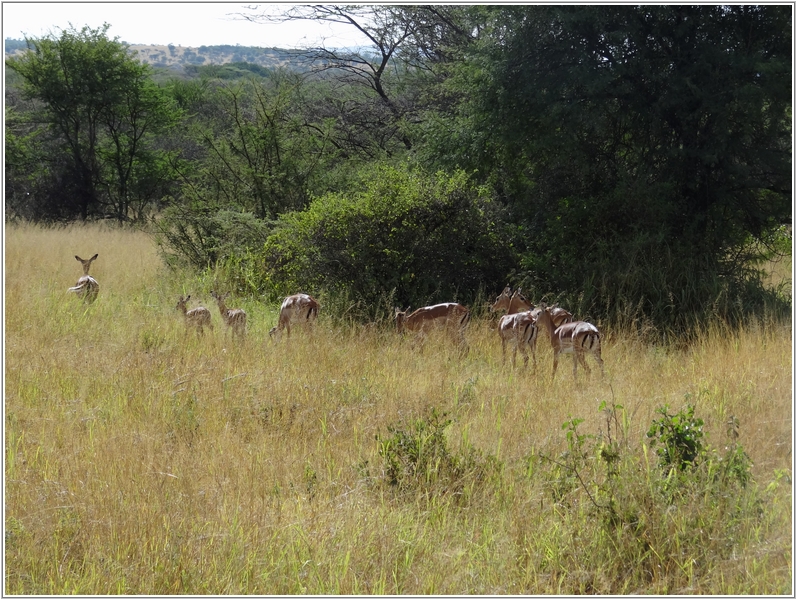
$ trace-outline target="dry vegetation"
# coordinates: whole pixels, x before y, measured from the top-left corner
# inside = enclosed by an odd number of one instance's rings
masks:
[[[460,358],[444,339],[431,339],[419,354],[388,327],[335,326],[322,309],[314,338],[300,333],[276,346],[267,339],[278,308],[247,298],[230,298],[249,315],[247,339],[240,349],[225,332],[209,292],[215,282],[170,275],[160,267],[151,239],[141,233],[90,226],[58,229],[6,225],[5,277],[5,592],[9,594],[527,594],[570,593],[792,594],[792,350],[790,325],[758,321],[737,332],[711,331],[686,351],[649,346],[622,332],[610,332],[604,346],[606,377],[573,383],[568,357],[550,383],[551,351],[544,333],[538,347],[539,372],[502,367],[500,344],[492,322],[474,320],[469,330],[470,354]],[[667,486],[645,435],[662,404],[676,412],[690,402],[705,423],[706,441],[721,457],[728,442],[726,422],[738,418],[740,443],[752,461],[752,480],[745,486],[696,474]],[[212,310],[215,329],[201,339],[188,334],[175,306],[179,295],[191,293],[190,307],[202,304]],[[89,256],[99,253],[91,272],[101,285],[99,299],[89,307],[65,291],[82,273],[73,255]],[[619,474],[611,478],[601,450],[611,446],[618,451]],[[413,474],[408,456],[433,449],[432,462]],[[570,442],[563,422],[583,418]],[[605,511],[608,486],[617,510]],[[601,403],[625,408],[600,411]]]

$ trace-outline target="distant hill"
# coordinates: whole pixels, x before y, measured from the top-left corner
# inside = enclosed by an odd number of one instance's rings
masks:
[[[209,65],[222,65],[232,63],[249,63],[268,68],[287,67],[298,67],[301,55],[296,51],[274,48],[266,48],[231,45],[203,46],[196,48],[171,45],[151,45],[129,44],[131,51],[135,52],[141,61],[154,67],[160,67],[172,70],[179,70],[188,65],[204,66]],[[25,51],[27,47],[24,40],[5,39],[5,56],[8,57]]]

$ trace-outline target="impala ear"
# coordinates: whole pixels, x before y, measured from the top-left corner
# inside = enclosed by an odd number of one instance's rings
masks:
[[[98,255],[98,253],[94,253],[96,254],[89,259],[91,261],[92,261],[96,259],[97,259]]]

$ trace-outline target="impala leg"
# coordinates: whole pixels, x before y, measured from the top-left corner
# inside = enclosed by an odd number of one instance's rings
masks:
[[[598,351],[593,353],[593,355],[598,363],[600,368],[602,378],[604,375],[605,377],[604,366],[604,362],[602,358],[599,349]]]
[[[586,362],[585,352],[581,351],[574,354],[574,359],[578,361],[584,369],[587,377],[588,379],[590,375],[590,370]],[[575,374],[575,364],[574,362],[574,376]]]

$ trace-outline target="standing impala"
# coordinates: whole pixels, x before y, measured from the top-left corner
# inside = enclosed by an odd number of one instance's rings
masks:
[[[308,294],[300,293],[285,298],[281,306],[277,325],[270,330],[269,335],[273,337],[276,335],[278,340],[283,329],[286,329],[288,337],[290,338],[291,324],[304,324],[309,326],[316,320],[320,306],[318,302]]]
[[[222,318],[228,330],[232,331],[233,337],[238,337],[242,339],[245,335],[247,317],[246,312],[242,309],[231,309],[226,307],[225,301],[229,293],[221,295],[212,290],[210,294],[216,301]]]
[[[528,354],[526,346],[530,347],[536,371],[536,344],[538,331],[534,316],[530,310],[518,313],[503,315],[499,322],[499,333],[502,344],[502,356],[504,364],[506,359],[506,345],[509,340],[513,343],[512,365],[515,366],[518,347],[520,348],[524,356],[524,369],[527,365],[528,361]]]
[[[72,292],[83,298],[85,302],[93,302],[97,297],[99,289],[99,284],[94,278],[89,275],[89,270],[92,263],[99,256],[96,254],[89,259],[85,260],[76,255],[75,259],[81,263],[83,267],[83,275],[77,282],[76,286],[68,288],[68,292]]]
[[[601,357],[601,334],[595,326],[583,321],[568,322],[556,328],[551,313],[551,308],[543,305],[537,317],[537,324],[546,327],[550,336],[554,356],[552,377],[554,376],[557,368],[559,354],[573,353],[573,372],[575,380],[578,362],[582,365],[589,376],[590,370],[586,363],[585,356],[587,352],[592,354],[597,361],[603,374],[603,361]]]
[[[408,315],[409,307],[403,311],[395,308],[395,320],[398,333],[402,333],[406,330],[416,332],[419,338],[423,339],[428,331],[438,327],[444,328],[453,332],[464,346],[468,346],[464,337],[464,331],[470,320],[470,312],[468,308],[457,303],[443,303],[420,308]]]
[[[191,296],[189,295],[184,298],[181,295],[175,308],[183,314],[187,328],[196,330],[200,336],[204,333],[203,327],[207,326],[212,330],[211,313],[207,308],[201,306],[187,311],[187,303]]]

